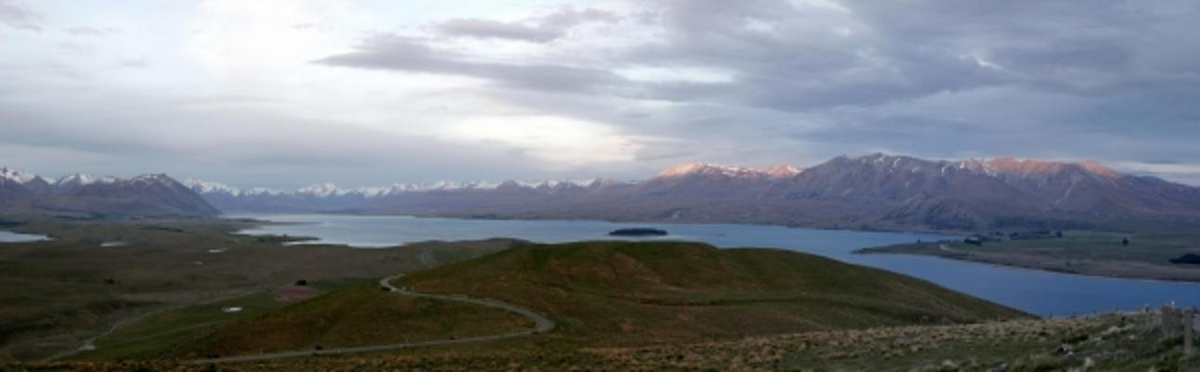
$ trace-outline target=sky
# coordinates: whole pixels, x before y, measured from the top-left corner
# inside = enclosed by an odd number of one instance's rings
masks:
[[[75,172],[122,176],[155,172],[246,187],[286,188],[331,181],[349,187],[446,180],[645,178],[672,164],[695,162],[757,166],[787,163],[808,167],[835,156],[881,152],[937,159],[1008,156],[1102,162],[1121,170],[1200,186],[1200,2],[1189,0],[1130,1],[822,0],[595,0],[302,1],[298,0],[113,1],[0,0],[0,164],[53,177]]]

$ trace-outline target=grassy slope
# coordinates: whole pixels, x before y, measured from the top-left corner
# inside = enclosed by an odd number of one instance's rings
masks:
[[[1189,253],[1200,254],[1200,234],[1180,232],[1124,234],[1096,232],[1070,231],[1062,238],[1034,240],[1017,240],[998,242],[986,242],[982,247],[953,242],[942,249],[939,243],[906,244],[862,250],[867,253],[901,253],[930,255],[948,258],[1087,275],[1191,281],[1200,281],[1200,265],[1171,264],[1168,260]],[[1128,246],[1121,245],[1121,238],[1130,237],[1132,243]]]
[[[99,341],[96,350],[80,354],[71,359],[79,360],[183,359],[239,355],[268,352],[312,349],[319,345],[325,348],[358,346],[449,338],[523,330],[533,326],[531,322],[517,315],[495,309],[400,296],[380,291],[373,282],[354,285],[336,284],[340,289],[304,302],[289,304],[278,301],[270,294],[258,294],[186,308],[153,316],[138,322]],[[246,311],[236,314],[225,314],[220,309],[226,306],[244,306]]]
[[[233,298],[193,305],[152,314],[135,321],[96,341],[96,349],[71,356],[72,360],[105,360],[168,357],[227,323],[259,316],[287,307],[293,303],[282,300],[273,292],[259,292]],[[374,283],[374,280],[339,280],[312,283],[312,288],[322,292],[336,291],[368,283]],[[221,310],[227,307],[242,307],[243,311],[236,313],[226,313]]]
[[[699,340],[802,331],[872,327],[885,325],[971,322],[1023,316],[1019,312],[935,286],[927,282],[879,270],[850,265],[815,256],[788,251],[759,249],[718,249],[702,244],[669,242],[657,243],[588,242],[567,244],[523,246],[462,263],[411,274],[397,283],[433,293],[459,293],[495,298],[528,306],[548,314],[560,324],[548,345],[644,344],[685,340]]]
[[[731,371],[754,370],[863,371],[983,371],[991,370],[1032,371],[1094,370],[1099,371],[1189,371],[1200,365],[1200,354],[1184,361],[1181,351],[1182,338],[1177,334],[1170,336],[1160,333],[1153,315],[1125,314],[1085,318],[1021,320],[965,325],[912,326],[778,335],[713,342],[681,343],[634,347],[587,348],[565,351],[534,349],[464,353],[454,350],[432,353],[402,353],[282,360],[221,365],[221,371],[284,371],[307,370],[340,371],[454,370],[458,371],[523,370],[535,371],[586,370],[710,370]],[[212,371],[210,365],[181,365],[159,361],[134,361],[121,363],[86,364],[18,365],[12,369],[103,371],[151,370]]]
[[[263,352],[302,350],[320,346],[325,348],[373,345],[490,334],[523,330],[532,327],[532,322],[520,316],[502,310],[450,302],[401,296],[380,291],[377,285],[367,284],[336,292],[259,316],[230,323],[195,341],[174,356],[183,357],[209,357],[239,355]]]
[[[396,370],[513,370],[561,370],[579,368],[618,370],[741,370],[785,369],[850,371],[984,370],[1003,365],[1010,371],[1066,370],[1092,364],[1095,370],[1176,370],[1180,365],[1180,336],[1162,336],[1154,318],[1138,314],[1111,315],[1091,318],[1026,319],[1012,312],[909,278],[796,253],[758,249],[718,250],[702,245],[677,243],[579,243],[549,246],[525,246],[446,267],[411,274],[399,282],[426,290],[469,292],[524,304],[541,303],[539,308],[572,325],[540,337],[543,347],[508,348],[492,343],[488,349],[435,348],[411,353],[384,353],[222,365],[220,370],[243,371],[338,370],[373,371]],[[663,342],[643,346],[611,345],[565,348],[547,346],[581,336],[601,337],[638,336],[620,328],[604,328],[610,316],[627,320],[649,332],[665,332],[698,324],[669,321],[663,324],[647,323],[679,314],[697,315],[729,308],[741,312],[740,323],[723,325],[750,328],[726,333],[754,333],[754,324],[779,321],[777,312],[804,311],[790,315],[796,319],[812,317],[807,325],[845,318],[820,316],[829,313],[843,313],[894,324],[932,320],[965,320],[1007,316],[1021,319],[965,325],[919,325],[880,327],[825,331],[691,342]],[[121,363],[26,365],[18,367],[104,371],[136,369],[209,370],[208,365],[177,365],[163,360]],[[329,298],[331,302],[342,303],[350,298]],[[305,314],[318,314],[310,309],[296,308]],[[1200,366],[1200,356],[1187,363]],[[785,323],[770,333],[790,328]]]
[[[398,249],[359,249],[325,245],[285,246],[277,239],[238,235],[233,232],[253,225],[240,220],[98,220],[78,221],[0,216],[0,223],[20,222],[7,230],[52,235],[53,241],[26,243],[0,243],[0,341],[0,360],[36,360],[80,346],[82,340],[107,330],[113,323],[157,310],[271,289],[303,278],[311,282],[355,278],[377,279],[383,276],[476,257],[507,248],[514,243],[503,240],[444,243],[417,243]],[[101,241],[126,241],[128,246],[100,248]],[[213,249],[224,249],[224,253],[208,253]]]

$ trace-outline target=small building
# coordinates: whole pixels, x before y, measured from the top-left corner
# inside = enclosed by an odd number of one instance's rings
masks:
[[[978,246],[982,246],[983,244],[983,239],[982,239],[978,237],[969,237],[963,240],[963,242],[967,244]]]

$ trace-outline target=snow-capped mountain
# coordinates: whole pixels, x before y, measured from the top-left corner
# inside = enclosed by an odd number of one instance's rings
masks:
[[[624,182],[603,179],[538,181],[398,183],[386,186],[347,188],[328,182],[285,191],[259,188],[243,189],[216,182],[188,180],[185,186],[162,174],[145,175],[126,180],[75,174],[51,182],[31,174],[0,167],[0,205],[7,210],[44,209],[97,213],[212,215],[218,209],[228,212],[336,212],[494,218],[555,218],[654,221],[759,223],[837,228],[973,230],[1010,227],[1067,228],[1126,223],[1180,223],[1200,225],[1200,188],[1168,182],[1157,178],[1124,174],[1094,162],[1056,162],[1014,158],[931,160],[882,154],[852,157],[841,156],[808,168],[783,165],[763,168],[735,167],[698,163],[673,166],[644,181]]]
[[[600,179],[590,180],[509,181],[505,183],[473,182],[457,182],[443,181],[431,183],[398,183],[381,187],[340,188],[334,183],[315,184],[288,191],[260,188],[244,190],[218,182],[187,179],[184,184],[201,195],[251,196],[256,195],[297,196],[308,196],[321,198],[342,197],[350,196],[368,198],[383,197],[410,193],[495,190],[506,184],[521,188],[533,190],[549,190],[575,187],[582,188],[616,183],[616,181]]]
[[[342,188],[333,183],[315,184],[288,191],[258,188],[244,190],[217,182],[188,179],[183,183],[203,197],[211,204],[224,211],[243,212],[289,212],[340,211],[366,209],[386,203],[390,199],[400,199],[422,194],[457,194],[493,192],[499,194],[506,192],[562,193],[571,190],[580,190],[602,188],[620,184],[616,181],[600,179],[588,180],[508,181],[503,183],[442,181],[429,183],[397,183],[387,186],[376,187]]]
[[[191,190],[164,174],[147,174],[124,180],[112,177],[99,178],[79,173],[66,176],[52,182],[36,175],[0,167],[0,205],[7,207],[8,211],[27,213],[76,214],[102,216],[213,216],[220,213]]]
[[[674,178],[694,176],[719,176],[731,178],[756,179],[769,178],[775,179],[793,177],[801,172],[802,168],[788,164],[783,164],[759,169],[747,167],[727,166],[705,163],[689,163],[672,166],[659,173],[655,178]]]
[[[618,182],[609,180],[476,183],[397,184],[384,187],[343,189],[331,184],[320,184],[293,191],[249,194],[223,185],[195,181],[189,185],[219,209],[240,211],[339,212],[502,218],[578,218],[615,220],[761,223],[839,228],[974,230],[1010,226],[1069,228],[1116,221],[1200,221],[1200,188],[1171,183],[1157,178],[1127,175],[1093,162],[1055,162],[1004,158],[945,161],[882,154],[852,157],[842,156],[805,169],[790,165],[756,168],[697,163],[673,166],[642,182]]]
[[[70,189],[75,187],[84,186],[100,183],[114,183],[118,181],[118,179],[114,177],[107,177],[97,178],[87,174],[75,173],[61,178],[54,182],[53,186],[58,189]]]
[[[24,184],[31,182],[39,176],[34,175],[34,174],[12,169],[5,167],[0,167],[0,179],[15,183]]]
[[[184,185],[187,186],[195,192],[203,194],[216,194],[220,193],[232,195],[239,195],[243,192],[238,189],[219,182],[203,181],[191,179],[184,180]]]

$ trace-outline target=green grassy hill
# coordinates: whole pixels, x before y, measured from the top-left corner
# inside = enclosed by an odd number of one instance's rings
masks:
[[[173,357],[197,358],[253,354],[257,353],[340,347],[348,347],[409,342],[519,331],[532,327],[532,322],[518,315],[495,309],[450,302],[393,295],[379,290],[377,285],[369,284],[342,290],[259,316],[230,323],[192,342]]]
[[[425,293],[459,294],[501,300],[547,314],[559,324],[556,330],[530,338],[499,343],[465,344],[454,349],[470,354],[502,350],[539,353],[572,353],[587,347],[618,347],[730,340],[747,337],[810,331],[863,329],[882,326],[967,323],[1029,317],[1017,311],[951,291],[921,280],[792,251],[761,249],[719,249],[703,244],[676,242],[585,242],[550,245],[526,244],[467,261],[407,274],[392,282]],[[265,311],[201,329],[176,321],[168,328],[188,331],[157,337],[142,337],[136,326],[99,344],[99,350],[79,356],[90,360],[196,358],[371,345],[496,334],[530,329],[532,321],[502,310],[458,302],[403,296],[383,291],[374,284],[358,284],[292,305],[264,307]],[[439,353],[434,347],[417,353]],[[220,314],[209,308],[202,314]]]
[[[964,323],[1023,317],[1022,313],[913,278],[797,252],[762,249],[719,249],[703,244],[676,242],[586,242],[566,244],[522,246],[465,262],[410,274],[395,283],[426,293],[456,293],[495,298],[542,311],[557,321],[561,327],[550,335],[554,343],[571,345],[634,344],[713,339],[804,331],[863,328],[892,325]]]

